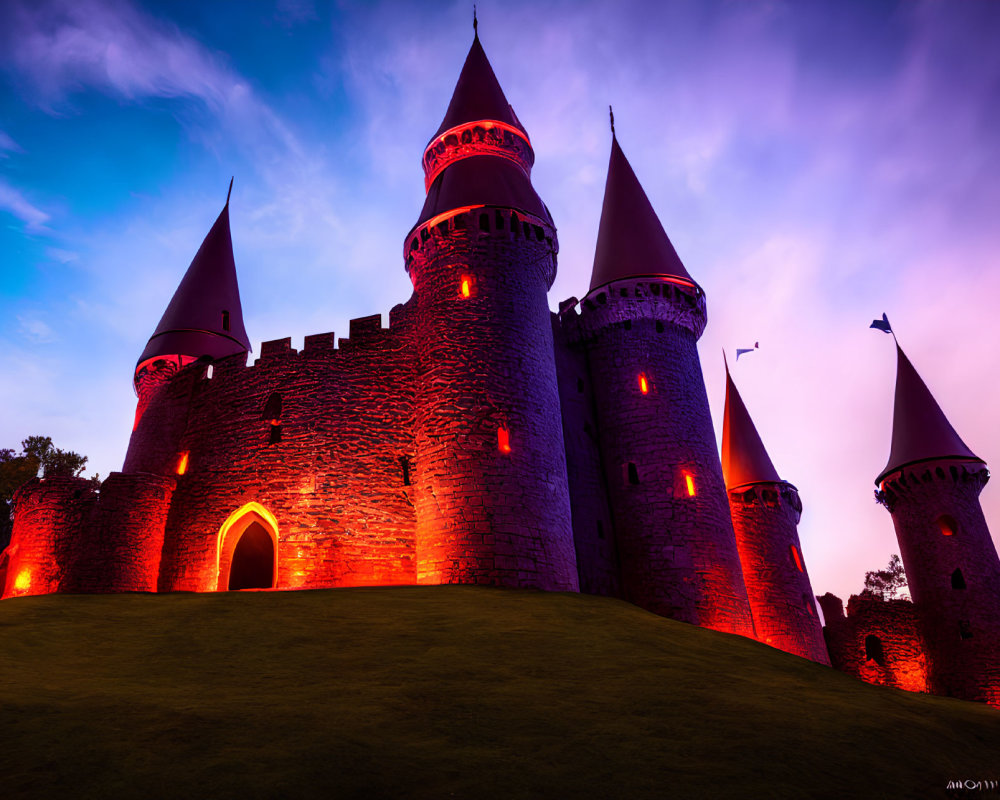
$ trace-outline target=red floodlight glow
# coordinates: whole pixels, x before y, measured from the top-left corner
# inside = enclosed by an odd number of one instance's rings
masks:
[[[804,568],[802,562],[798,549],[795,545],[790,545],[791,554],[796,567],[799,572],[804,572]]]
[[[180,476],[185,474],[187,470],[189,458],[189,451],[185,451],[180,454],[176,469],[176,474]]]
[[[509,433],[507,429],[503,427],[498,427],[498,447],[501,453],[511,453],[511,448],[509,438]]]

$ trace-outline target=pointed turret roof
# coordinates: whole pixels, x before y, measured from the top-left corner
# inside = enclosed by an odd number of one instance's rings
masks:
[[[779,478],[726,365],[726,390],[723,426],[721,459],[726,489],[757,483],[772,483],[781,482]]]
[[[447,111],[439,128],[431,140],[448,130],[467,123],[482,120],[494,120],[507,123],[519,129],[524,130],[507,100],[476,33],[456,85]]]
[[[876,480],[876,486],[890,473],[911,464],[938,458],[955,458],[985,463],[968,448],[947,419],[940,407],[907,357],[897,343],[897,367],[891,448],[888,462]]]
[[[533,188],[530,181],[522,169],[511,161],[490,155],[468,157],[451,164],[436,178],[429,191],[416,226],[421,225],[439,214],[457,209],[484,205],[504,207],[526,212],[551,223],[547,209]]]
[[[611,153],[590,288],[591,292],[613,281],[629,278],[656,276],[679,279],[694,284],[671,243],[625,155],[622,151],[613,132]]]
[[[229,223],[229,199],[194,257],[138,362],[140,364],[152,358],[174,355],[223,357],[250,350],[250,345],[244,326]]]

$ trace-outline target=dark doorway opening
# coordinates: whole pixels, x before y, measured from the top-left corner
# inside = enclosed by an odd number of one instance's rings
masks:
[[[877,635],[868,635],[865,639],[865,653],[867,661],[873,661],[880,666],[884,666],[885,662],[885,658],[882,641]]]
[[[228,590],[237,590],[259,588],[269,588],[273,587],[274,569],[274,546],[270,534],[260,523],[255,522],[248,526],[241,536],[233,552],[230,570]]]

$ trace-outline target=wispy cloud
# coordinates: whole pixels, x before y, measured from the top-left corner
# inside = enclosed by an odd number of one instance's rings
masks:
[[[0,211],[7,211],[23,223],[28,231],[35,233],[42,233],[46,231],[45,223],[50,220],[50,215],[29,201],[21,191],[0,177]]]
[[[0,158],[7,158],[9,152],[23,152],[22,148],[7,134],[2,130],[0,130]]]
[[[36,316],[28,316],[18,315],[17,320],[19,324],[19,330],[23,337],[33,344],[45,344],[53,342],[56,338],[55,333],[51,327],[43,320]]]

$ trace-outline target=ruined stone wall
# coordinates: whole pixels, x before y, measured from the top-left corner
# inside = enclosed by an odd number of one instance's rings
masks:
[[[622,593],[626,599],[658,614],[719,630],[754,635],[696,343],[705,323],[704,298],[661,281],[618,287],[583,302],[580,315],[564,314],[568,338],[586,349],[592,381],[600,447],[621,560]],[[643,394],[640,377],[645,377],[647,391]]]
[[[826,623],[824,630],[832,666],[837,669],[872,684],[888,686],[916,692],[930,692],[928,684],[928,665],[916,610],[910,601],[903,599],[884,601],[874,597],[855,595],[850,598],[845,617],[842,600],[828,593],[819,599]]]
[[[14,534],[8,554],[7,584],[3,596],[69,592],[155,591],[166,520],[174,485],[173,479],[146,474],[128,475],[113,472],[97,492],[89,480],[78,478],[34,479],[17,492]]]
[[[419,359],[416,406],[417,493],[417,580],[421,583],[463,582],[574,591],[578,588],[551,323],[545,294],[555,275],[555,246],[553,229],[527,221],[506,209],[477,208],[420,231],[407,242],[407,268],[414,285],[416,320],[415,341]]]
[[[892,516],[913,601],[919,617],[928,651],[931,689],[934,693],[1000,705],[1000,561],[977,497],[988,479],[988,471],[983,464],[939,460],[912,466],[890,476],[883,482],[880,496]]]
[[[225,523],[233,523],[232,536],[242,531],[235,516],[253,502],[272,515],[277,527],[276,587],[285,588],[414,583],[414,513],[409,494],[418,469],[413,450],[413,369],[406,307],[394,308],[389,329],[382,329],[380,315],[351,321],[350,335],[335,348],[333,333],[306,337],[302,353],[293,350],[288,339],[265,343],[254,367],[244,367],[240,355],[216,362],[210,380],[203,362],[186,367],[148,406],[130,445],[128,465],[173,475],[184,460],[168,522],[159,585],[161,590],[213,591],[219,588],[219,573],[228,574],[228,566],[219,560],[234,547],[219,538]],[[169,435],[157,437],[159,424]]]
[[[620,561],[610,509],[598,441],[597,418],[593,402],[593,385],[585,350],[569,343],[559,321],[559,316],[554,314],[552,319],[562,418],[563,438],[566,450],[568,483],[578,570],[581,592],[620,597]]]
[[[746,487],[729,492],[730,509],[746,587],[758,640],[777,648],[825,664],[830,663],[797,531],[802,506],[796,488],[784,483],[769,483]]]

